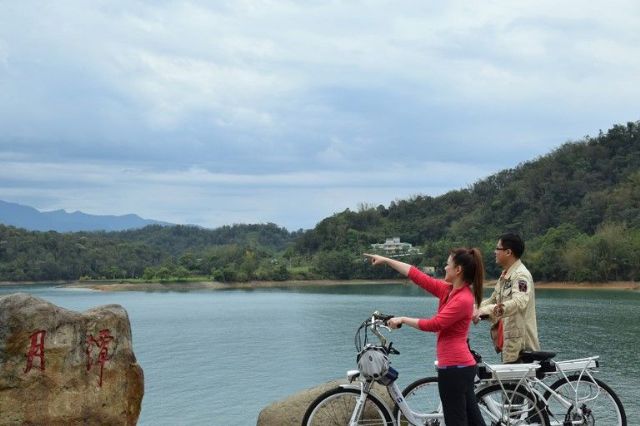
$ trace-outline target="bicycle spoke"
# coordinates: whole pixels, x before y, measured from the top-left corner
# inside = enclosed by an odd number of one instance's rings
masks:
[[[504,389],[499,385],[492,385],[480,391],[477,396],[481,412],[487,425],[498,425],[502,426],[511,425],[515,426],[536,425],[548,425],[547,417],[541,405],[527,392],[523,389],[515,386],[505,385]]]
[[[440,426],[444,425],[444,420],[442,408],[440,401],[437,378],[435,377],[430,377],[417,380],[406,387],[402,393],[409,408],[424,419],[426,426]],[[401,411],[396,406],[396,418],[400,426],[407,426],[409,423]]]
[[[305,417],[305,424],[311,426],[344,426],[348,425],[356,407],[357,402],[360,397],[360,392],[352,389],[345,389],[337,388],[324,394],[315,401],[310,407]],[[357,421],[358,425],[374,426],[391,424],[390,417],[381,404],[373,399],[370,395],[365,401],[360,417]]]

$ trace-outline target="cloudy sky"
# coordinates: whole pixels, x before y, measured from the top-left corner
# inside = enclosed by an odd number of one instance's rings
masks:
[[[289,229],[310,228],[323,218],[347,208],[383,204],[421,194],[436,195],[468,185],[495,172],[544,155],[564,143],[640,118],[640,3],[636,1],[512,1],[272,0],[166,1],[0,0],[0,199],[47,210],[62,209],[97,214],[137,214],[145,218],[213,227],[229,224],[273,222]]]

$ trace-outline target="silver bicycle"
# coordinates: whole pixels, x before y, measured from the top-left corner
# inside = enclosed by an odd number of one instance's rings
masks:
[[[591,426],[595,425],[620,426],[626,426],[627,422],[625,410],[617,394],[605,383],[593,376],[599,371],[599,356],[594,356],[578,359],[553,362],[552,358],[556,355],[550,352],[523,352],[522,357],[525,362],[538,362],[541,366],[536,377],[530,379],[531,386],[535,389],[536,393],[543,396],[552,425],[580,425]],[[544,380],[553,382],[549,385]]]
[[[607,426],[627,426],[626,414],[620,399],[608,385],[593,376],[599,370],[598,356],[557,362],[551,361],[555,354],[551,352],[528,352],[522,352],[522,358],[525,363],[513,365],[529,365],[534,362],[540,366],[526,375],[523,382],[519,374],[511,378],[506,374],[500,374],[505,365],[501,364],[493,365],[484,364],[478,354],[474,352],[479,367],[476,394],[487,425],[508,425],[495,414],[500,411],[499,406],[510,401],[503,401],[503,389],[518,389],[523,387],[536,403],[542,403],[550,425],[555,426],[569,426],[573,425],[590,426],[598,425]],[[433,412],[441,410],[437,387],[437,377],[427,377],[411,383],[403,392],[405,399],[422,404],[428,404]],[[445,425],[443,420],[432,425]]]
[[[390,330],[385,324],[392,316],[374,312],[372,316],[363,322],[357,330],[355,340],[357,353],[358,370],[351,370],[347,372],[348,383],[327,391],[314,400],[307,409],[302,422],[303,426],[405,425],[439,426],[445,423],[437,390],[437,378],[421,379],[422,384],[413,390],[435,391],[435,395],[427,393],[427,398],[416,400],[409,386],[403,393],[396,383],[398,372],[390,366],[389,355],[398,355],[399,353],[379,330]],[[544,405],[528,387],[526,377],[533,376],[540,365],[536,363],[496,366],[491,371],[491,382],[500,385],[499,389],[488,388],[478,395],[480,407],[487,424],[524,426],[529,425],[549,426],[549,420]],[[376,381],[385,387],[395,406],[389,407],[382,398],[373,391],[373,385]],[[371,331],[380,341],[374,344],[368,342],[368,331]]]

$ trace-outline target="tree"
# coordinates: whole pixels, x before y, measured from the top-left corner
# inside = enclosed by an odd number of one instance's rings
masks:
[[[172,275],[171,271],[168,267],[164,266],[163,266],[158,269],[156,273],[156,277],[161,280],[168,280],[171,276]]]
[[[319,253],[315,262],[315,268],[323,278],[334,279],[349,279],[353,276],[354,264],[357,261],[352,253],[345,250],[339,251],[324,251]]]

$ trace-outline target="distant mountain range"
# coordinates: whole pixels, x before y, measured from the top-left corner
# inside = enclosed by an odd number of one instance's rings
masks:
[[[119,231],[140,228],[154,224],[167,225],[171,224],[154,220],[144,219],[134,214],[129,214],[120,216],[110,215],[94,215],[83,213],[79,211],[69,213],[63,210],[59,210],[42,212],[32,207],[0,200],[0,223],[30,230],[39,231],[47,231],[51,230],[61,232],[92,231]]]

